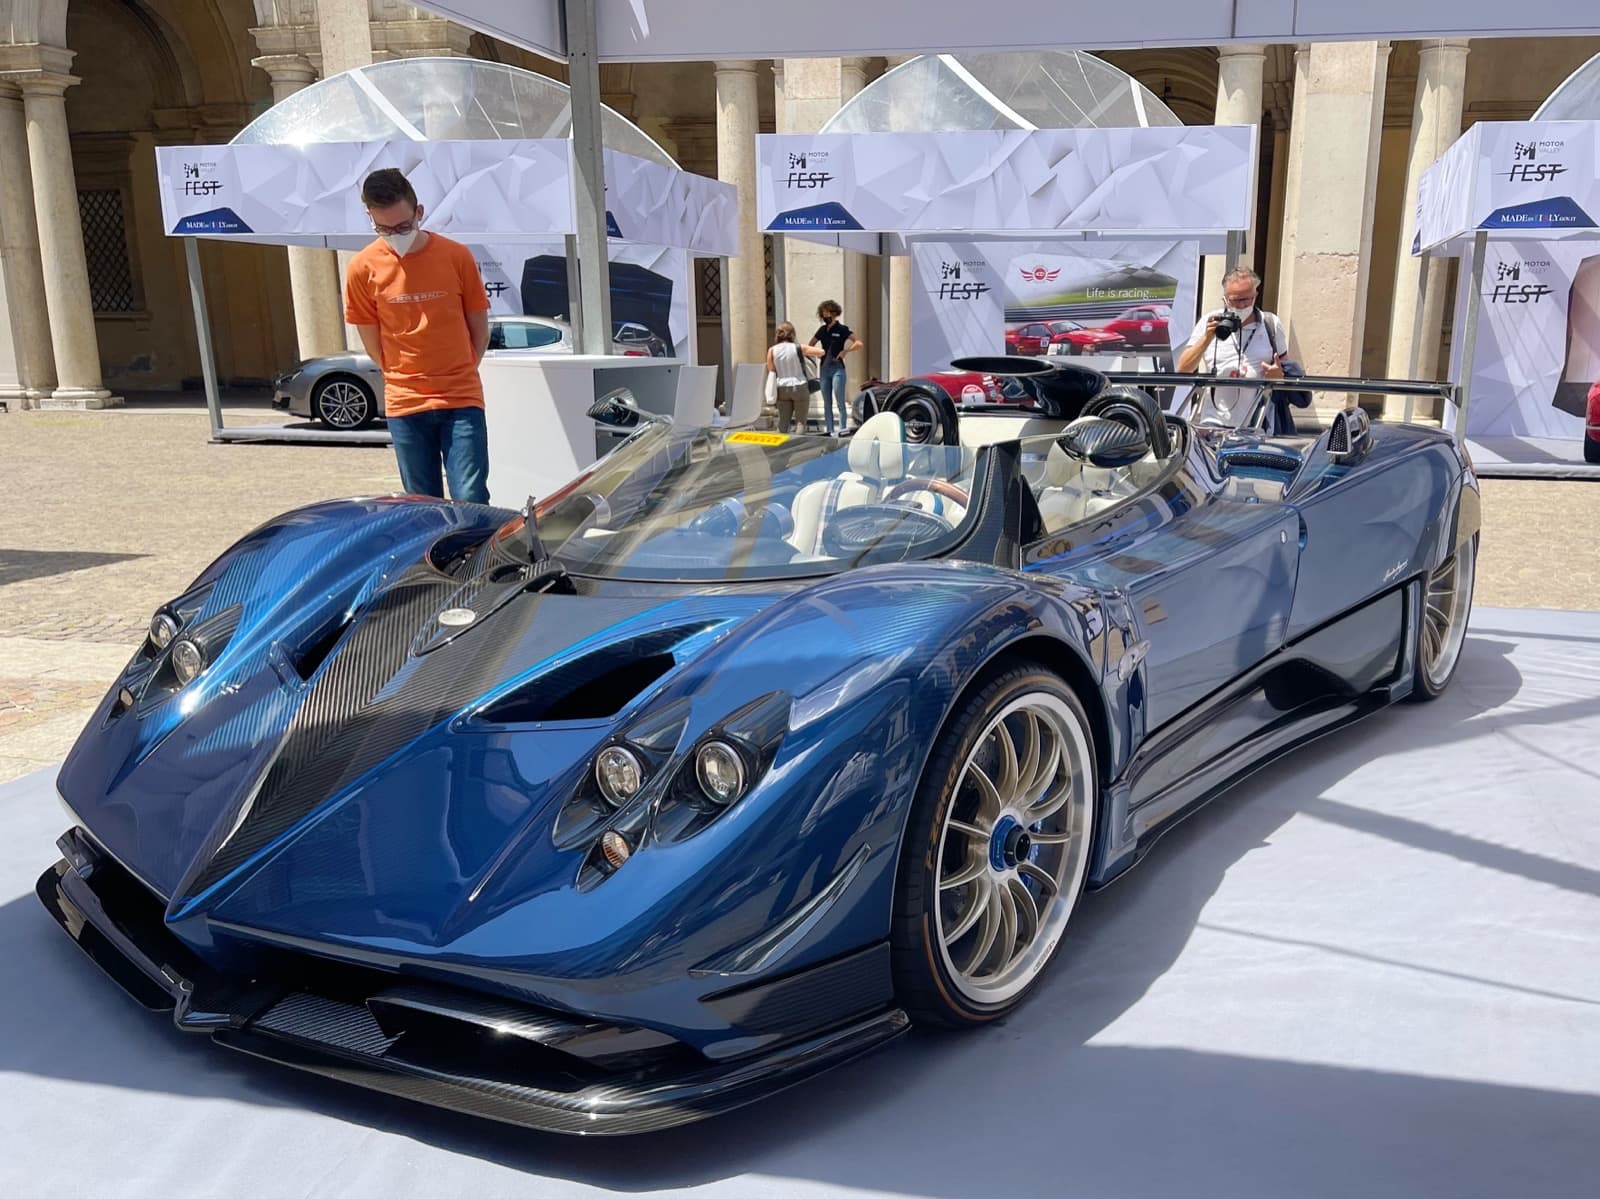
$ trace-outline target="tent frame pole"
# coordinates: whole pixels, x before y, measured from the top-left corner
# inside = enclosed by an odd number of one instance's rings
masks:
[[[571,144],[574,215],[580,288],[579,304],[573,307],[582,314],[577,348],[584,354],[608,355],[612,348],[612,328],[598,50],[596,27],[596,0],[563,0],[562,8],[568,58],[572,130]]]
[[[1471,252],[1465,323],[1460,361],[1460,378],[1456,386],[1456,419],[1454,438],[1458,445],[1465,443],[1479,321],[1482,299],[1482,280],[1486,258],[1487,232],[1480,229],[1474,235]]]
[[[215,364],[213,338],[198,247],[198,239],[187,236],[184,240],[184,252],[204,387],[213,441],[224,427]]]
[[[1420,344],[1424,326],[1424,312],[1428,289],[1428,278],[1430,271],[1431,259],[1424,255],[1420,257],[1417,289],[1408,367],[1408,379],[1415,380],[1418,375],[1420,359]],[[1414,419],[1415,397],[1408,394],[1404,400],[1403,421],[1408,424]]]
[[[891,293],[892,261],[890,250],[892,237],[886,233],[878,236],[879,280],[880,288],[879,317],[875,334],[878,345],[878,377],[880,381],[889,381],[891,377],[891,360],[890,353],[892,297]]]

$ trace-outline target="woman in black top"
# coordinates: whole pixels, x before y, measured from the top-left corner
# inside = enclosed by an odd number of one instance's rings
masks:
[[[835,436],[834,407],[839,410],[838,436],[844,434],[850,420],[846,385],[845,355],[861,348],[863,344],[841,320],[842,308],[832,299],[821,302],[816,312],[822,323],[808,345],[821,347],[823,351],[820,374],[827,434]]]

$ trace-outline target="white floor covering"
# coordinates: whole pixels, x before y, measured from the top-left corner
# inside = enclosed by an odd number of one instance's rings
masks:
[[[1059,962],[1021,1013],[975,1035],[909,1037],[886,1051],[729,1117],[639,1139],[576,1141],[501,1127],[344,1087],[228,1053],[135,1008],[49,921],[31,891],[65,822],[46,771],[0,789],[0,1197],[40,1197],[562,1197],[617,1192],[727,1197],[904,1195],[946,1199],[1059,1197],[1592,1196],[1600,1193],[1600,614],[1479,609],[1455,685],[1437,704],[1393,708],[1261,772],[1172,833],[1127,878],[1085,900]]]

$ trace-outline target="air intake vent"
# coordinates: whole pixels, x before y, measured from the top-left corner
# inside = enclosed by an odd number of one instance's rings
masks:
[[[598,649],[532,679],[483,709],[478,718],[495,723],[521,723],[604,719],[614,715],[677,665],[672,650],[709,626],[700,623],[663,630]]]
[[[1328,451],[1330,459],[1335,462],[1345,462],[1360,456],[1370,443],[1370,420],[1365,411],[1358,407],[1342,409],[1333,419],[1329,435]]]
[[[1333,424],[1330,433],[1329,449],[1331,454],[1347,454],[1349,450],[1349,438],[1348,427],[1345,421],[1341,419],[1336,419]]]

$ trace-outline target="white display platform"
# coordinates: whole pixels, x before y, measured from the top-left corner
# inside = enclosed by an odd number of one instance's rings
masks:
[[[680,402],[688,424],[709,424],[708,420],[698,419],[697,388],[680,389],[681,359],[591,355],[486,355],[479,369],[484,388],[488,442],[490,503],[520,510],[530,496],[543,497],[571,480],[593,462],[615,438],[610,432],[600,432],[586,412],[597,397],[616,387],[629,386],[641,408],[680,419]]]
[[[576,1141],[494,1125],[363,1092],[223,1051],[135,1007],[53,925],[31,890],[66,822],[45,772],[0,787],[0,1104],[0,1196],[162,1199],[447,1196],[565,1199],[622,1192],[720,1199],[921,1196],[930,1199],[1214,1199],[1392,1199],[1594,1195],[1600,1171],[1600,945],[1600,614],[1479,609],[1452,689],[1436,704],[1391,708],[1267,768],[1172,832],[1123,880],[1083,901],[1057,965],[1021,1012],[975,1034],[911,1036],[882,1052],[726,1118],[635,1139]]]

